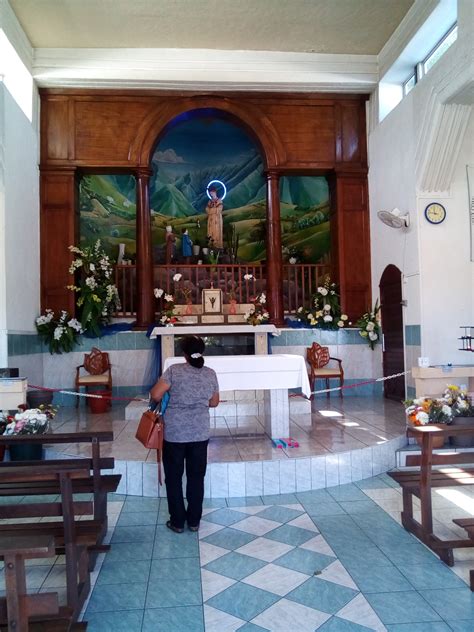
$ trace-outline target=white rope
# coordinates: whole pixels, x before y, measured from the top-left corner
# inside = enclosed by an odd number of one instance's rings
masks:
[[[327,389],[316,390],[312,392],[313,395],[337,391],[342,390],[347,390],[350,388],[357,388],[358,386],[362,386],[378,382],[381,382],[403,376],[411,374],[411,369],[403,372],[398,373],[387,376],[376,378],[362,382],[358,384],[352,384],[348,386],[344,387],[339,386]]]

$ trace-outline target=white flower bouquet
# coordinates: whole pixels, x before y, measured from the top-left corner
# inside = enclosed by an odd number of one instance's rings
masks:
[[[270,316],[267,310],[266,305],[266,295],[263,291],[255,297],[251,299],[251,306],[249,310],[244,314],[245,318],[248,323],[254,326],[263,324],[269,321]]]
[[[36,320],[36,328],[39,336],[49,347],[50,354],[59,354],[72,351],[79,343],[79,335],[83,333],[82,325],[77,319],[73,318],[64,310],[57,317],[52,310],[47,309],[43,315],[39,316]]]
[[[318,287],[316,292],[312,298],[312,308],[308,310],[301,306],[297,309],[297,320],[308,326],[329,330],[336,330],[341,329],[348,323],[348,316],[342,313],[339,296],[336,283],[332,282],[329,275],[327,275],[322,285]]]
[[[376,343],[381,339],[381,329],[379,321],[380,306],[377,298],[377,300],[372,310],[367,312],[357,321],[357,325],[359,328],[359,334],[362,338],[366,339],[371,349],[374,350]]]

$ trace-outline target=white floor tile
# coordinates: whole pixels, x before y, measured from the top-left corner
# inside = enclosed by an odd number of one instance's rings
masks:
[[[331,615],[285,599],[281,599],[269,608],[252,620],[251,623],[258,625],[273,632],[287,632],[290,630],[298,630],[298,632],[313,632],[332,616]]]
[[[323,570],[320,576],[321,579],[335,583],[355,590],[359,590],[359,589],[347,571],[343,566],[339,560],[337,560],[331,564]]]
[[[301,548],[309,550],[314,552],[336,557],[336,555],[322,535],[318,535],[313,538],[302,544]]]
[[[316,533],[320,533],[317,528],[311,519],[307,514],[302,514],[304,515],[299,516],[286,524],[296,527],[303,528],[307,530],[312,531]]]
[[[213,523],[202,520],[199,527],[199,539],[202,539],[206,537],[223,529],[225,526]]]
[[[386,629],[372,608],[362,594],[359,594],[350,602],[346,606],[336,613],[338,617],[369,628],[378,632],[386,632]]]
[[[226,549],[207,543],[201,541],[199,545],[200,553],[200,561],[202,567],[209,563],[230,552]]]
[[[235,583],[237,581],[232,579],[205,569],[201,569],[201,574],[203,598],[204,602],[221,592]]]
[[[204,604],[204,610],[205,626],[206,632],[234,632],[245,624],[245,621]]]
[[[245,583],[278,595],[282,597],[286,595],[292,590],[296,588],[308,579],[308,575],[286,568],[280,567],[272,564],[268,564],[242,580]]]
[[[256,516],[252,516],[247,518],[232,525],[232,529],[236,529],[255,535],[260,536],[282,525],[278,522],[277,522]]]
[[[271,562],[293,549],[294,547],[290,545],[267,539],[260,537],[245,545],[237,549],[236,552],[257,558],[267,562]]]

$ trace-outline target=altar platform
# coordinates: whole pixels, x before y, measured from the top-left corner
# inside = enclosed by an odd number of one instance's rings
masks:
[[[290,413],[290,436],[300,444],[298,448],[275,448],[265,432],[265,420],[257,415],[238,416],[217,416],[211,419],[211,438],[209,446],[209,464],[205,485],[205,496],[215,498],[252,496],[299,492],[353,482],[374,476],[395,467],[395,452],[406,443],[404,410],[401,404],[378,397],[354,397],[343,399],[336,396],[329,399],[323,397],[312,402],[312,412],[304,414]],[[75,432],[89,430],[113,430],[115,437],[114,443],[104,446],[103,455],[116,457],[116,472],[123,474],[119,493],[142,496],[165,496],[165,487],[158,489],[155,453],[142,447],[135,438],[138,420],[125,420],[124,407],[113,407],[111,412],[94,416],[82,409],[62,408],[53,422],[53,432]],[[62,446],[62,454],[89,456],[88,446],[70,444]]]

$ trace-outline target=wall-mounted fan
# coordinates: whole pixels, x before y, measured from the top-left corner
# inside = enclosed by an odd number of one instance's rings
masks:
[[[400,210],[397,208],[395,208],[390,211],[381,210],[377,214],[380,220],[385,224],[390,227],[399,229],[403,227],[408,228],[410,224],[409,214],[402,215]]]

